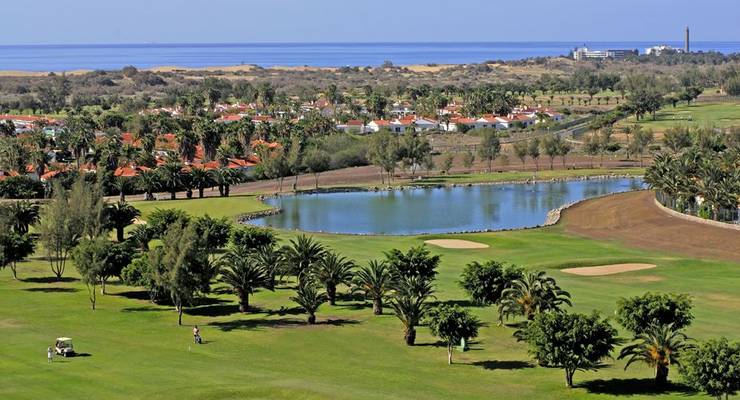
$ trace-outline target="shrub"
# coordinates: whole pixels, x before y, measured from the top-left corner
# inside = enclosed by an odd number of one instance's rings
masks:
[[[247,226],[233,229],[231,235],[231,243],[236,247],[247,249],[256,249],[265,246],[271,246],[275,244],[277,240],[272,230],[265,228],[250,226]]]
[[[185,225],[190,221],[190,216],[185,211],[178,209],[155,209],[149,216],[147,220],[149,226],[150,226],[156,237],[160,237],[164,235],[167,230],[174,224],[179,222],[180,224]]]
[[[496,261],[489,261],[483,264],[476,262],[472,262],[466,266],[461,276],[460,285],[475,303],[481,305],[489,305],[498,303],[501,297],[502,291],[511,286],[512,282],[523,277],[522,269],[514,265],[506,265]]]
[[[689,296],[685,294],[667,294],[647,293],[641,296],[619,299],[616,313],[617,322],[636,335],[642,333],[652,325],[662,326],[672,324],[675,330],[680,330],[689,326],[694,318],[691,312],[692,302]]]
[[[39,199],[44,197],[45,192],[43,183],[28,176],[12,176],[0,181],[0,197],[8,199]]]

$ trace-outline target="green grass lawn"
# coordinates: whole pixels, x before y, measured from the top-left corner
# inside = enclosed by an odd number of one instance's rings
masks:
[[[271,208],[258,200],[255,195],[235,195],[230,197],[218,197],[186,200],[188,199],[156,201],[140,201],[132,202],[133,205],[141,211],[143,218],[146,218],[150,213],[156,209],[161,209],[176,208],[181,209],[193,215],[201,215],[208,214],[212,217],[226,217],[234,219],[242,215],[265,210]]]
[[[740,126],[740,103],[697,103],[687,106],[683,103],[675,108],[671,106],[667,106],[660,110],[656,115],[656,120],[652,120],[651,116],[647,116],[641,121],[637,123],[646,128],[651,128],[657,131],[663,131],[672,126],[681,125],[696,125],[700,126],[709,125],[720,127]],[[636,122],[634,116],[627,119],[622,123],[633,124]]]
[[[533,171],[509,171],[489,173],[459,174],[441,175],[426,177],[420,181],[416,181],[412,184],[452,184],[487,183],[523,181],[534,178],[542,180],[611,175],[628,175],[637,176],[645,174],[645,168],[599,168],[597,169],[557,170],[542,169],[536,173]],[[542,168],[549,168],[549,160],[541,160],[540,164]]]
[[[641,365],[623,372],[623,362],[610,360],[598,371],[576,373],[577,389],[565,389],[562,370],[537,367],[527,354],[525,346],[512,338],[512,327],[497,327],[495,308],[471,308],[486,324],[469,353],[455,353],[455,365],[446,365],[446,350],[422,327],[415,347],[404,346],[401,323],[392,315],[373,316],[369,303],[342,297],[337,306],[323,305],[318,313],[319,326],[306,326],[290,301],[292,288],[256,292],[250,303],[260,310],[248,315],[239,315],[235,297],[218,284],[203,304],[187,310],[182,327],[177,326],[177,314],[169,307],[150,304],[141,290],[113,283],[107,296],[98,296],[98,310],[91,311],[85,286],[76,280],[71,265],[66,276],[73,279],[59,283],[51,281],[48,264],[38,257],[19,266],[20,281],[12,281],[9,270],[0,271],[0,330],[4,342],[0,364],[0,399],[72,398],[129,399],[237,399],[248,398],[281,399],[430,399],[615,398],[617,394],[629,394],[637,400],[655,397],[647,383],[653,372]],[[574,311],[589,312],[595,309],[607,316],[613,315],[617,298],[652,291],[686,292],[694,296],[696,319],[688,334],[700,339],[723,335],[740,340],[740,319],[735,314],[740,304],[738,264],[687,259],[667,254],[629,249],[617,243],[593,241],[566,235],[559,226],[535,230],[447,236],[487,243],[491,248],[480,250],[450,250],[431,248],[443,257],[437,281],[437,301],[466,301],[456,282],[464,265],[473,260],[494,259],[547,270],[573,295]],[[363,237],[332,235],[315,235],[320,241],[362,264],[395,247],[405,249],[436,237]],[[658,264],[656,269],[605,277],[577,277],[558,271],[565,266],[596,265],[621,262],[648,262]],[[231,216],[257,206],[243,206],[250,198],[232,198],[173,202],[192,213]],[[58,336],[71,336],[83,357],[56,360],[51,366],[46,363],[45,348]],[[191,324],[199,324],[206,344],[192,345]],[[683,398],[687,395],[680,388],[656,396],[662,398]],[[670,377],[678,381],[679,375],[673,367]],[[295,233],[280,233],[284,241]],[[154,208],[146,203],[145,214]]]

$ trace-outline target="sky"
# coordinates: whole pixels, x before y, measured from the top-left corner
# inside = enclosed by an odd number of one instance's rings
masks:
[[[682,41],[684,27],[690,24],[693,41],[740,41],[740,0],[403,0],[158,0],[28,0],[7,2],[3,7],[0,28],[0,44],[193,43],[308,42],[347,42],[566,41]]]

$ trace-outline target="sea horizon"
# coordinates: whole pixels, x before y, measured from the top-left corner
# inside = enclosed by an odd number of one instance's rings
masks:
[[[244,65],[257,65],[263,67],[345,67],[377,66],[389,61],[396,65],[452,64],[468,64],[496,60],[509,61],[540,57],[554,57],[568,55],[573,48],[583,46],[598,50],[614,48],[639,50],[641,54],[649,47],[666,44],[678,48],[683,48],[683,41],[575,41],[427,42],[303,42],[148,43],[76,44],[38,44],[0,45],[0,71],[57,72],[81,70],[115,70],[131,65],[141,68],[152,68],[166,66],[189,68],[222,67]],[[740,41],[692,41],[691,46],[692,51],[703,52],[715,51],[725,54],[740,53]]]

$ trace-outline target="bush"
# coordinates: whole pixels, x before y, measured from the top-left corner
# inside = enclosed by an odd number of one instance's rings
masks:
[[[248,249],[254,249],[265,246],[271,246],[275,244],[277,240],[274,234],[270,229],[251,226],[248,226],[236,229],[233,229],[231,235],[231,243],[236,247]]]
[[[0,181],[0,197],[8,199],[40,199],[44,197],[45,192],[43,183],[27,176],[12,176]]]
[[[719,399],[733,395],[740,389],[740,343],[730,343],[725,337],[719,340],[712,340],[703,344],[688,352],[681,363],[681,372],[686,382],[695,389],[703,391],[709,395]]]
[[[516,280],[522,278],[523,274],[521,268],[514,265],[507,265],[494,261],[489,261],[483,264],[477,262],[473,262],[467,265],[464,270],[461,277],[460,285],[475,303],[481,305],[489,305],[498,303],[501,297],[503,290],[511,286],[511,283]]]
[[[190,216],[185,211],[178,209],[155,209],[149,216],[147,220],[149,226],[154,233],[155,237],[162,237],[165,233],[173,224],[178,223],[185,225],[190,222]]]
[[[229,239],[231,231],[231,224],[226,217],[218,219],[206,215],[196,219],[194,222],[198,236],[204,240],[209,250],[212,251],[225,246]]]
[[[675,330],[680,330],[689,326],[694,318],[691,312],[692,302],[689,296],[685,294],[665,294],[647,293],[641,296],[632,297],[627,299],[623,298],[619,299],[617,311],[617,322],[636,335],[643,332],[651,325],[657,325],[661,326],[672,324]]]

